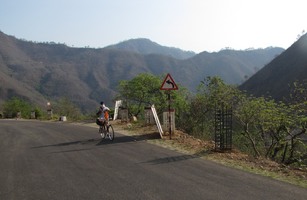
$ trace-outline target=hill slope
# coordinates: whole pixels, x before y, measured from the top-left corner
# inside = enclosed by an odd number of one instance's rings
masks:
[[[273,60],[267,65],[243,84],[239,88],[257,96],[271,96],[277,100],[282,100],[289,97],[289,85],[296,81],[296,80],[301,81],[307,78],[307,34],[305,34],[297,41],[290,47],[279,56]]]
[[[211,76],[220,76],[226,83],[231,84],[238,85],[254,74],[274,58],[280,54],[284,50],[281,48],[277,48],[269,47],[265,49],[259,49],[242,51],[230,50],[223,50],[217,53],[213,53],[203,52],[197,55],[190,59],[183,61],[183,65],[188,66],[186,73],[195,74],[192,76],[198,80],[203,80],[204,76],[202,75]],[[195,85],[192,86],[195,87]]]
[[[142,38],[138,38],[140,39],[132,39],[119,43],[115,45],[111,45],[105,48],[110,49],[115,49],[120,50],[133,51],[133,52],[145,55],[151,54],[155,54],[169,56],[179,59],[185,59],[190,58],[196,55],[194,52],[190,51],[184,51],[180,49],[171,47],[168,47],[162,46],[148,39]]]
[[[216,53],[210,53],[204,52],[189,59],[183,60],[176,59],[166,55],[150,54],[145,55],[134,52],[136,51],[121,50],[109,48],[98,49],[84,48],[70,48],[63,44],[47,43],[36,43],[20,40],[0,32],[0,102],[8,99],[13,96],[19,96],[30,100],[40,105],[45,106],[47,101],[51,100],[55,100],[61,97],[68,97],[84,111],[93,112],[97,106],[97,102],[104,100],[109,106],[116,94],[117,86],[121,80],[129,80],[141,73],[150,73],[163,76],[167,73],[171,73],[177,84],[185,87],[194,92],[196,87],[206,76],[213,75],[218,75],[229,83],[238,84],[242,82],[246,76],[250,76],[255,73],[255,70],[261,68],[278,54],[284,50],[280,48],[272,48],[249,51],[239,51],[229,50]]]

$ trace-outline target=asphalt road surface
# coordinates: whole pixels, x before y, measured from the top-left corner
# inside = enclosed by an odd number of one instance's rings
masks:
[[[116,133],[115,141],[100,140],[97,128],[58,122],[21,121],[17,120],[0,120],[0,200],[7,200],[88,200],[112,199],[117,200],[145,200],[149,199],[160,200],[179,200],[183,199],[192,200],[200,199],[225,200],[229,199],[236,200],[307,200],[307,189],[295,186],[268,178],[244,172],[219,165],[191,155],[186,155],[150,144],[145,141],[139,140]]]

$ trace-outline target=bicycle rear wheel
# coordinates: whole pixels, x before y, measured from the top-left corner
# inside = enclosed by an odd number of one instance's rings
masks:
[[[99,132],[102,139],[104,139],[106,135],[105,132],[105,127],[104,126],[100,126],[99,128]]]
[[[112,126],[113,125],[108,125],[107,130],[107,136],[112,142],[114,139],[114,130]]]

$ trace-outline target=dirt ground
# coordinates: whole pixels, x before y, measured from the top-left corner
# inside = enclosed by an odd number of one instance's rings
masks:
[[[288,166],[274,162],[268,159],[251,157],[235,149],[224,152],[219,152],[215,151],[215,146],[214,141],[204,141],[193,137],[181,131],[175,130],[170,139],[168,132],[161,138],[157,128],[155,125],[144,125],[137,123],[129,123],[118,121],[113,121],[112,123],[115,131],[132,136],[137,140],[145,140],[149,142],[160,146],[178,151],[183,153],[195,155],[231,167],[248,171],[250,172],[259,174],[283,181],[302,186],[307,188],[307,168],[299,167],[301,168],[292,168]]]

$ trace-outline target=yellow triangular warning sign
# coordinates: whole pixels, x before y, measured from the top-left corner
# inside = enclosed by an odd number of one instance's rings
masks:
[[[178,87],[173,79],[169,73],[168,73],[162,84],[160,88],[160,90],[178,90]]]

